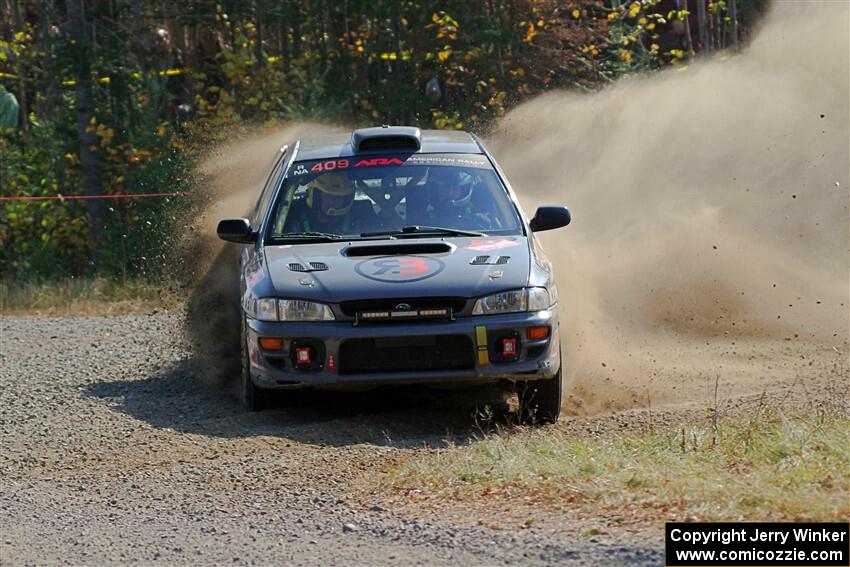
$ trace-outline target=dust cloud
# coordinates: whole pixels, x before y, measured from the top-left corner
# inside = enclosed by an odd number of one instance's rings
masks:
[[[216,387],[235,386],[239,375],[239,331],[240,327],[238,266],[240,246],[222,242],[216,235],[216,225],[221,218],[248,216],[270,172],[271,165],[282,146],[308,133],[315,135],[332,131],[330,127],[318,124],[299,123],[271,132],[253,131],[233,141],[214,147],[201,162],[196,175],[196,185],[203,200],[182,245],[180,271],[190,290],[184,331],[193,351],[193,362],[199,375]]]
[[[570,411],[581,413],[641,405],[699,400],[711,395],[718,378],[720,395],[739,395],[830,376],[847,384],[848,301],[848,173],[850,167],[848,2],[777,2],[753,43],[738,56],[716,58],[679,70],[625,80],[592,95],[552,93],[519,106],[503,119],[489,143],[530,214],[539,204],[567,204],[575,215],[572,226],[540,237],[558,270]]]
[[[711,398],[716,380],[722,396],[732,396],[825,379],[847,380],[848,308],[848,188],[850,184],[850,118],[848,114],[848,3],[839,2],[778,2],[752,44],[740,54],[620,82],[595,94],[550,93],[519,106],[503,119],[488,142],[530,214],[538,204],[568,204],[575,215],[571,227],[540,236],[558,271],[568,396],[566,410],[577,414]],[[252,135],[213,150],[200,168],[199,179],[210,204],[196,220],[187,241],[185,266],[197,275],[189,303],[187,333],[204,376],[219,385],[238,375],[237,246],[221,244],[213,235],[218,218],[241,215],[254,202],[278,147],[299,135],[324,133],[332,127],[297,123],[278,132]]]

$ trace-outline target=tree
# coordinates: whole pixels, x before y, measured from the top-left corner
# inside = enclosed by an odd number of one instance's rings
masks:
[[[95,132],[95,109],[91,71],[91,53],[88,27],[86,21],[84,0],[70,0],[67,5],[70,35],[74,43],[75,59],[74,71],[75,79],[75,104],[77,131],[80,150],[80,162],[83,193],[87,195],[100,195],[103,191],[103,184],[100,157],[98,153],[98,138]],[[100,237],[103,227],[103,219],[104,209],[102,201],[98,199],[88,199],[85,204],[90,227],[91,242],[95,267],[99,264]]]

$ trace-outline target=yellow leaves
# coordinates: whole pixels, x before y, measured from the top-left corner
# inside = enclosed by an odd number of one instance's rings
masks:
[[[619,16],[618,12],[612,11],[607,16],[608,21],[612,21],[616,20]]]
[[[641,17],[638,21],[639,24],[642,25],[647,25],[648,21],[646,17]]]
[[[113,139],[115,134],[114,129],[108,127],[104,124],[99,124],[97,127],[95,132],[97,136],[101,138],[100,142],[100,146],[104,148],[108,147],[111,143]]]
[[[620,60],[624,62],[630,62],[632,59],[633,55],[631,51],[627,50],[621,50],[619,54]]]
[[[653,54],[657,54],[657,53],[660,48],[659,44],[655,43],[654,43],[650,45],[650,50]]]
[[[684,50],[680,49],[673,49],[665,53],[670,57],[670,64],[677,65],[681,60],[685,58],[687,54]]]
[[[458,113],[447,114],[447,113],[440,111],[432,111],[432,117],[434,124],[437,129],[463,129],[464,126]]]
[[[0,50],[0,61],[7,61],[7,55],[5,50]]]
[[[500,106],[504,104],[505,99],[507,95],[507,91],[500,91],[494,96],[490,97],[487,104],[492,107],[495,106]]]
[[[532,22],[528,26],[525,37],[522,39],[523,43],[531,43],[538,34],[539,33]]]
[[[446,49],[438,52],[437,56],[439,61],[443,62],[447,61],[451,54],[452,53],[450,49]]]
[[[574,19],[580,19],[581,15],[581,11],[577,9],[573,9],[572,13],[571,14]]]
[[[598,48],[595,44],[588,44],[581,48],[581,52],[592,56],[598,56],[600,52]]]
[[[405,61],[411,59],[411,52],[407,50],[403,50],[400,54],[396,52],[384,52],[379,54],[380,60],[387,60],[394,61],[400,59]],[[445,57],[441,54],[444,52],[440,52],[438,55],[440,61],[444,61],[451,53],[450,47],[446,46],[446,53],[449,53]],[[426,59],[430,59],[429,54],[426,54]]]
[[[456,20],[446,13],[441,11],[441,12],[432,14],[432,22],[444,28],[449,32],[455,32],[460,28],[459,24]]]
[[[628,12],[628,16],[629,18],[633,18],[637,16],[640,12],[641,8],[641,6],[639,2],[632,2],[632,3],[629,7]]]

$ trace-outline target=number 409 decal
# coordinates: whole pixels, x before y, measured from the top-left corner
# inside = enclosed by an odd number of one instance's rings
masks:
[[[331,171],[337,169],[347,169],[350,165],[350,161],[347,159],[342,159],[338,160],[333,160],[322,162],[318,162],[313,165],[310,170],[312,172],[322,172]]]
[[[340,159],[338,160],[333,160],[317,162],[310,168],[310,171],[316,173],[332,171],[338,169],[347,169],[352,166],[350,159]],[[380,158],[362,159],[356,162],[352,167],[368,167],[392,165],[402,165],[405,163],[397,158]]]

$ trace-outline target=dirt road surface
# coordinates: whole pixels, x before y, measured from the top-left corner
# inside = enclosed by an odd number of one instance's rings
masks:
[[[298,565],[405,564],[613,564],[655,565],[661,562],[661,549],[634,543],[576,537],[555,526],[501,532],[466,522],[417,517],[356,498],[350,487],[396,460],[441,444],[448,433],[463,439],[473,425],[468,404],[434,402],[416,392],[405,396],[329,395],[312,397],[296,405],[252,415],[243,413],[235,400],[191,372],[177,314],[99,318],[5,318],[1,319],[0,382],[0,565],[86,564],[294,564]]]

